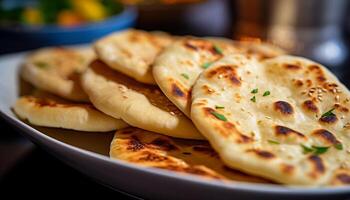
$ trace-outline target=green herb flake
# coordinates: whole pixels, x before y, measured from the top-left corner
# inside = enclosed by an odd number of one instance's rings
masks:
[[[223,115],[214,111],[213,111],[210,113],[218,119],[223,121],[227,121],[227,118]]]
[[[224,106],[216,105],[215,104],[215,108],[218,109],[224,109],[225,107]]]
[[[256,97],[254,95],[250,100],[255,103],[256,101]]]
[[[207,62],[201,65],[203,66],[200,66],[204,69],[206,69],[212,65],[212,62]]]
[[[182,72],[181,76],[188,80],[189,78],[189,76],[187,74],[183,73]]]
[[[314,151],[313,150],[313,149],[302,144],[301,145],[302,149],[303,147],[303,153],[306,154]]]
[[[265,91],[263,94],[264,97],[270,95],[270,91]]]
[[[223,54],[223,50],[219,47],[216,45],[214,45],[213,49],[214,47],[214,49],[217,53],[222,55]]]
[[[336,115],[332,112],[336,109],[334,108],[331,109],[323,114],[322,114],[321,118],[323,118],[332,116]]]
[[[338,143],[333,146],[338,150],[343,150],[343,146],[342,143]]]
[[[254,94],[258,93],[258,88],[256,88],[252,90],[251,93]]]
[[[325,153],[326,153],[329,148],[330,147],[323,147],[317,146],[312,146],[312,147],[314,150],[313,154],[314,153],[315,155],[319,155]]]
[[[43,62],[35,62],[34,65],[40,68],[44,68],[43,69],[48,67],[49,65],[47,63]]]
[[[269,143],[272,144],[280,144],[280,142],[272,140],[268,140]]]

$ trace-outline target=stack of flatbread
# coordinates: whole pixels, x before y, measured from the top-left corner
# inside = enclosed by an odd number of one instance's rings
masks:
[[[287,185],[323,186],[350,184],[350,94],[348,89],[329,71],[322,65],[307,59],[288,55],[282,50],[270,44],[259,42],[242,42],[219,38],[176,37],[162,32],[148,32],[137,30],[128,30],[111,34],[95,42],[92,48],[75,49],[53,48],[40,49],[28,56],[22,66],[21,75],[23,79],[31,83],[36,89],[31,95],[20,97],[13,107],[18,117],[35,125],[86,131],[105,132],[117,130],[111,143],[110,150],[111,158],[122,160],[146,167],[165,169],[177,172],[196,175],[210,179],[268,183],[279,183]]]

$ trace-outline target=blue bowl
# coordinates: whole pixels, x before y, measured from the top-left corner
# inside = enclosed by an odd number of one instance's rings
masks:
[[[57,25],[35,26],[16,26],[0,27],[0,37],[1,47],[0,51],[10,52],[16,49],[24,49],[35,48],[44,46],[63,45],[74,44],[89,43],[111,32],[125,29],[131,27],[135,24],[137,16],[137,11],[131,7],[126,7],[123,12],[115,16],[110,17],[104,21],[93,23],[89,23],[74,27],[62,27]]]

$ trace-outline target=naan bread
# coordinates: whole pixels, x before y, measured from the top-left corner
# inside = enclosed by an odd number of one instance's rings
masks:
[[[349,172],[350,162],[350,113],[350,94],[347,88],[339,82],[337,78],[324,67],[317,63],[303,58],[290,56],[281,56],[261,61],[252,58],[248,59],[242,55],[232,55],[224,58],[215,63],[201,74],[194,86],[192,92],[192,98],[191,117],[196,126],[209,141],[227,165],[251,174],[261,176],[284,184],[318,186],[340,184],[350,184],[350,176]]]
[[[233,40],[225,38],[215,37],[207,37],[203,38],[213,42],[225,42],[225,43],[233,45],[236,49],[237,53],[244,54],[248,57],[254,57],[259,60],[262,60],[275,57],[278,56],[287,54],[287,52],[281,48],[268,42],[261,41],[259,40]]]
[[[189,117],[190,111],[190,98],[191,88],[200,73],[213,62],[219,59],[224,55],[236,52],[236,49],[234,48],[224,40],[214,40],[212,41],[196,38],[187,37],[189,38],[179,39],[167,48],[159,55],[155,61],[153,69],[153,75],[158,85],[167,97],[183,112]]]
[[[82,89],[80,83],[80,75],[91,61],[95,58],[95,55],[91,48],[77,49],[70,49],[57,47],[55,48],[46,48],[40,49],[34,52],[27,57],[23,65],[21,72],[23,79],[31,83],[36,87],[70,100],[79,101],[86,101],[88,100],[87,96]]]
[[[182,173],[187,173],[213,179],[226,180],[231,180],[243,182],[249,182],[270,183],[263,179],[251,176],[226,167],[215,152],[206,141],[200,141],[176,139],[136,128],[132,128],[128,128],[117,131],[111,144],[110,151],[110,158],[118,159],[137,164],[141,166],[160,168]]]
[[[162,50],[172,42],[171,36],[161,32],[147,32],[139,30],[130,29],[125,31],[114,33],[103,38],[97,41],[94,45],[96,52],[101,60],[105,62],[108,66],[133,78],[140,82],[150,84],[155,84],[155,82],[152,75],[151,68],[155,58]]]
[[[258,60],[262,60],[270,58],[273,58],[278,56],[287,54],[287,52],[280,48],[270,43],[259,41],[233,41],[233,45],[237,48],[240,53],[244,54],[249,57],[254,57],[258,59]]]
[[[242,53],[254,57],[265,58],[271,56],[279,55],[283,50],[277,51],[278,48],[269,47],[268,44],[263,43],[243,43],[221,38],[205,38],[207,39],[192,38],[188,37],[175,42],[163,51],[157,58],[154,64],[153,71],[153,75],[158,85],[167,97],[182,111],[188,116],[190,115],[191,93],[191,89],[199,74],[205,69],[210,67],[212,63],[220,59],[224,56],[236,53]]]
[[[130,78],[123,74],[111,69],[102,62],[100,61],[94,61],[83,75],[82,80],[82,84],[92,103],[101,111],[113,117],[122,119],[133,126],[179,138],[203,139],[203,137],[194,126],[193,123],[166,98],[157,86],[140,83]]]
[[[23,96],[17,100],[13,108],[15,113],[23,120],[28,120],[31,124],[40,126],[60,128],[71,129],[80,131],[101,132],[105,132],[127,127],[128,125],[123,121],[119,119],[115,119],[97,110],[90,104],[83,104],[71,103],[64,101],[60,101],[56,99],[52,98],[29,96]]]

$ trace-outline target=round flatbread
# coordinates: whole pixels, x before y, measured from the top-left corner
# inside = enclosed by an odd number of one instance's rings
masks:
[[[350,146],[350,94],[347,88],[339,82],[337,78],[324,67],[317,63],[303,58],[290,56],[281,56],[261,61],[241,55],[232,55],[221,59],[201,74],[194,86],[192,92],[191,118],[202,134],[207,138],[223,160],[228,166],[282,183],[294,185],[304,185],[317,186],[337,184],[350,184],[349,168],[350,164],[349,154]]]
[[[233,45],[237,52],[245,55],[248,57],[253,57],[259,60],[262,60],[282,55],[286,55],[287,53],[285,50],[271,43],[262,41],[260,40],[233,40],[225,38],[215,37],[207,37],[203,38],[214,42],[225,42],[225,43]]]
[[[82,84],[85,90],[94,106],[103,112],[113,117],[122,119],[133,126],[175,137],[195,139],[203,139],[203,137],[194,126],[193,123],[166,98],[157,86],[140,83],[130,78],[123,74],[111,69],[102,62],[100,61],[94,61],[83,75],[82,78]]]
[[[167,34],[160,32],[147,32],[139,30],[130,29],[128,30],[114,33],[99,40],[93,45],[99,58],[107,64],[108,66],[133,78],[140,82],[150,84],[156,84],[152,76],[151,67],[156,56],[167,46],[172,43],[173,39]]]
[[[88,99],[80,84],[80,74],[85,70],[87,66],[95,57],[93,50],[89,48],[75,49],[70,49],[57,47],[55,48],[46,48],[40,49],[30,54],[26,59],[21,70],[21,77],[38,88],[52,93],[67,99],[77,101],[87,101]]]
[[[90,104],[82,104],[62,102],[52,99],[40,97],[28,96],[23,96],[17,100],[13,108],[15,113],[23,120],[28,120],[31,124],[40,126],[51,127],[93,132],[105,132],[112,131],[117,129],[124,128],[128,126],[125,122],[119,119],[115,119],[99,111]]]
[[[212,41],[196,38],[189,38],[179,39],[167,48],[159,55],[155,61],[153,69],[153,75],[158,85],[167,97],[183,112],[188,116],[190,115],[190,98],[191,88],[198,76],[203,70],[205,68],[209,67],[211,63],[219,59],[226,54],[235,53],[237,48],[234,48],[224,40],[217,40],[213,39]]]
[[[182,173],[192,174],[211,179],[228,180],[247,182],[271,183],[263,179],[256,177],[250,176],[241,172],[231,169],[225,166],[217,154],[206,141],[186,140],[173,138],[136,128],[131,127],[117,131],[112,141],[110,149],[110,157],[116,159],[122,160],[139,165],[139,166],[160,168]]]
[[[220,38],[209,38],[203,39],[186,37],[175,42],[163,51],[157,58],[154,64],[153,71],[153,75],[158,85],[167,97],[183,112],[188,116],[190,115],[191,93],[191,89],[199,74],[205,69],[210,67],[212,63],[218,60],[224,56],[236,53],[241,53],[248,54],[253,57],[266,57],[278,55],[278,52],[273,50],[267,51],[270,49],[264,44],[262,48],[260,43],[252,43],[249,46],[247,43],[233,42],[232,40]]]

